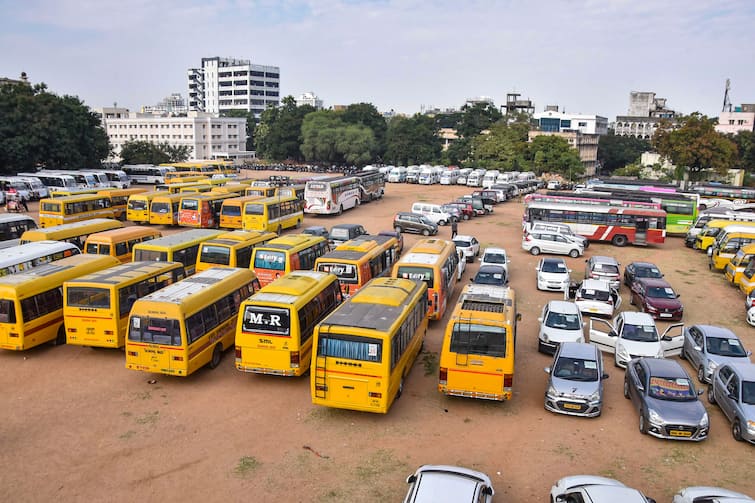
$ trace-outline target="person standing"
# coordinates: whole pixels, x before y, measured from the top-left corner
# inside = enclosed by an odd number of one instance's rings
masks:
[[[451,222],[451,239],[455,238],[457,234],[458,228],[458,224],[456,219],[452,219]]]

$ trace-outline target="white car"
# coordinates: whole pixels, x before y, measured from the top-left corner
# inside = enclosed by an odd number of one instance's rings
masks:
[[[551,300],[543,308],[541,315],[538,319],[540,326],[538,337],[538,350],[543,353],[553,354],[562,342],[584,342],[584,329],[585,323],[579,310],[574,303],[560,300]]]
[[[480,242],[473,236],[457,234],[453,239],[455,245],[457,250],[462,252],[466,262],[472,262],[475,256],[479,255],[480,251]]]
[[[587,279],[583,280],[576,292],[574,300],[582,313],[609,317],[613,315],[615,311],[619,309],[622,301],[621,297],[616,289],[611,287],[608,281],[604,280]],[[565,292],[566,298],[569,292]]]
[[[566,254],[573,258],[581,256],[584,252],[584,247],[579,243],[562,234],[548,231],[536,231],[524,233],[522,240],[522,248],[534,255],[538,255],[542,253]]]
[[[739,503],[752,502],[753,499],[744,494],[721,488],[716,487],[698,486],[684,488],[675,495],[672,503],[696,503],[700,502],[729,503]]]
[[[642,357],[661,358],[680,355],[684,340],[682,333],[684,324],[672,324],[660,336],[653,318],[649,314],[641,312],[631,312],[625,311],[616,316],[612,322],[591,318],[589,330],[589,342],[597,346],[602,351],[615,354],[615,365],[624,369],[632,359]],[[678,331],[680,335],[670,336]]]
[[[497,248],[489,247],[482,250],[480,261],[480,268],[484,265],[497,265],[503,267],[508,277],[508,264],[510,261],[504,248]]]
[[[485,503],[491,503],[495,492],[490,478],[484,473],[462,467],[443,465],[423,465],[407,478],[409,489],[403,503],[420,503],[424,502],[451,503],[462,501]]]
[[[636,489],[630,488],[616,480],[599,476],[585,475],[576,475],[560,479],[552,488],[550,495],[552,503],[570,503],[574,502],[595,503],[647,503],[655,502]]]
[[[566,262],[563,258],[543,257],[538,263],[536,267],[537,275],[537,290],[543,290],[560,291],[567,292],[571,279],[571,269],[568,269]]]

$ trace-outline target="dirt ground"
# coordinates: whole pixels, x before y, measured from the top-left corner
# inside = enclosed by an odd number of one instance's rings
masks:
[[[622,394],[623,373],[608,355],[604,415],[593,420],[554,415],[542,408],[549,357],[537,353],[537,318],[544,303],[560,295],[535,290],[535,258],[521,250],[522,202],[512,201],[496,206],[495,214],[459,224],[459,233],[475,235],[484,246],[504,246],[510,254],[511,287],[516,290],[520,322],[513,399],[505,403],[446,397],[437,392],[437,364],[442,334],[451,309],[441,321],[431,322],[425,347],[408,379],[402,396],[385,416],[312,406],[307,379],[251,375],[235,371],[232,351],[227,352],[220,367],[180,379],[125,370],[123,352],[70,346],[43,346],[21,353],[0,351],[0,501],[281,501],[368,502],[401,501],[406,491],[405,478],[422,463],[461,465],[480,470],[492,477],[498,501],[523,502],[547,501],[550,486],[560,477],[576,474],[596,474],[616,478],[664,503],[680,488],[692,485],[722,486],[755,495],[755,458],[752,446],[734,441],[722,411],[704,401],[711,418],[711,437],[700,444],[659,440],[639,433],[637,414]],[[637,259],[658,263],[685,303],[684,322],[718,324],[732,328],[750,349],[755,348],[754,330],[745,323],[741,293],[707,268],[706,256],[684,247],[681,239],[671,237],[663,246],[615,248],[607,244],[592,244],[586,254],[614,255],[623,265]],[[468,192],[467,188],[388,184],[385,198],[346,212],[340,217],[306,217],[305,225],[330,225],[347,222],[362,223],[371,233],[390,228],[395,211],[408,210],[413,200],[444,202]],[[567,259],[575,277],[584,274],[584,258]],[[470,263],[463,278],[468,283],[479,265]],[[622,309],[630,309],[627,287],[622,286]],[[438,237],[450,238],[450,228],[445,226]],[[407,248],[419,238],[405,235]]]

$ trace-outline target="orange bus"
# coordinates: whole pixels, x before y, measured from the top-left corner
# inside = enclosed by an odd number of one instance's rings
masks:
[[[313,269],[316,259],[326,253],[329,249],[327,240],[323,237],[303,234],[294,234],[276,238],[263,245],[255,247],[253,253],[251,267],[255,272],[260,282],[263,287],[280,277],[294,270],[309,270]]]
[[[442,319],[461,274],[459,266],[459,259],[454,242],[435,238],[420,239],[393,267],[392,277],[410,279],[417,281],[423,281],[427,284],[428,306],[428,317],[433,320]]]
[[[204,193],[197,193],[189,195],[184,194],[180,201],[179,210],[179,225],[183,226],[199,228],[217,228],[219,225],[219,217],[222,204],[224,200],[234,198],[236,194]]]

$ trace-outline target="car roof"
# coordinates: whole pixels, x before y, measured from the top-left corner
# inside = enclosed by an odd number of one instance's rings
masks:
[[[666,358],[643,358],[644,361],[649,370],[651,375],[676,378],[674,377],[689,377],[684,369],[677,360],[674,360]]]
[[[581,288],[586,290],[587,288],[595,290],[610,290],[610,284],[607,280],[597,279],[584,279]]]
[[[629,324],[636,325],[646,325],[655,324],[654,320],[650,314],[643,312],[627,311],[623,311],[620,315],[624,320],[624,322]]]
[[[343,223],[341,224],[336,224],[330,229],[337,228],[355,228],[360,227],[363,225],[361,224],[347,223]]]
[[[618,264],[617,260],[613,257],[609,256],[593,255],[590,260],[594,262],[608,263],[613,264]]]
[[[500,254],[506,254],[506,253],[505,249],[496,247],[488,247],[484,249],[483,250],[483,255],[487,253]]]
[[[561,300],[552,300],[548,302],[548,309],[551,311],[555,311],[560,313],[569,314],[578,314],[579,312],[578,306],[572,302]]]
[[[468,240],[477,239],[470,235],[465,235],[457,234],[453,239],[454,241],[459,240]]]
[[[575,342],[561,342],[559,349],[559,356],[560,356],[590,360],[596,360],[599,356],[599,350],[594,344]]]
[[[727,328],[718,326],[706,325],[699,324],[688,327],[690,328],[697,327],[706,337],[729,338],[733,338],[738,339],[738,336],[734,332]]]
[[[591,501],[597,503],[637,503],[647,501],[639,490],[627,487],[599,485],[584,486],[585,491],[589,494]]]
[[[755,364],[751,363],[730,363],[726,365],[732,367],[739,376],[744,380],[751,381],[755,381]]]
[[[635,281],[639,282],[647,286],[652,287],[661,287],[672,288],[670,284],[664,279],[660,278],[637,278]]]
[[[627,265],[633,265],[636,267],[657,268],[659,269],[656,264],[648,262],[640,261],[634,261]]]

